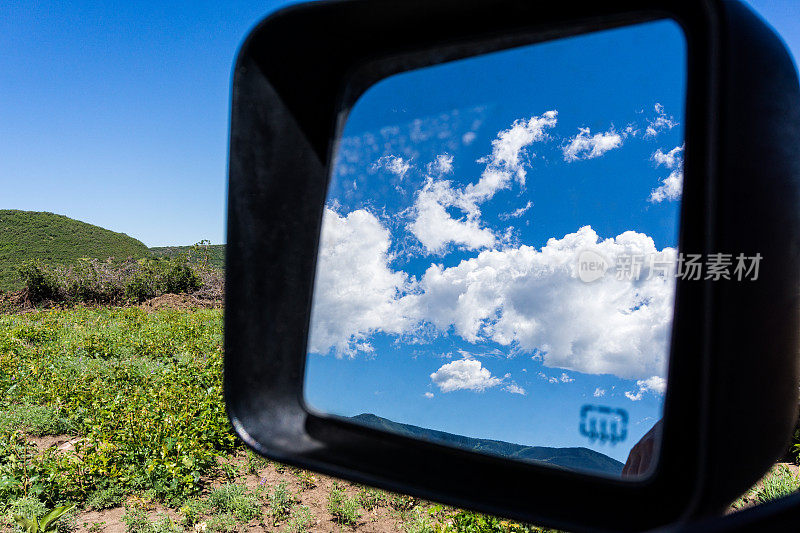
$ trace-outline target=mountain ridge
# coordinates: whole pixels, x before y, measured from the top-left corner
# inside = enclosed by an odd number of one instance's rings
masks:
[[[349,418],[363,425],[416,438],[450,445],[476,452],[547,464],[570,470],[604,474],[616,477],[620,476],[624,465],[619,461],[599,452],[583,447],[560,448],[522,445],[498,440],[469,437],[397,422],[369,413],[363,413]]]

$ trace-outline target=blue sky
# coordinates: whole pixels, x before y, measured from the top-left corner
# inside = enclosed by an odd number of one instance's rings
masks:
[[[585,127],[592,134],[622,134],[630,123],[643,126],[657,116],[656,101],[668,116],[682,123],[682,73],[669,60],[680,52],[640,35],[623,47],[603,48],[602,39],[586,52],[557,43],[542,46],[554,63],[548,65],[540,55],[514,51],[404,77],[374,87],[350,118],[345,135],[353,142],[392,124],[402,129],[390,149],[411,166],[402,180],[389,170],[393,160],[358,162],[350,172],[341,169],[331,194],[344,227],[349,213],[361,210],[375,215],[378,245],[383,227],[389,232],[389,284],[400,271],[418,282],[432,263],[447,271],[485,250],[475,243],[492,235],[498,250],[527,244],[541,250],[550,236],[559,239],[588,225],[604,239],[630,229],[652,237],[657,250],[674,245],[675,201],[648,202],[649,195],[672,170],[651,160],[654,151],[680,145],[681,126],[661,132],[655,139],[631,135],[601,156],[567,162],[562,149]],[[0,208],[53,211],[131,235],[151,246],[194,243],[202,239],[224,242],[225,188],[231,69],[237,48],[248,31],[270,11],[295,2],[111,2],[33,3],[13,1],[0,4]],[[466,341],[451,324],[448,334],[431,330],[415,337],[398,324],[365,340],[387,357],[312,357],[313,402],[344,414],[367,411],[441,429],[531,443],[571,443],[563,418],[572,416],[590,391],[632,391],[637,379],[567,371],[569,382],[561,381],[561,371],[527,354],[506,357],[513,346],[490,340]],[[423,168],[439,154],[452,154],[451,191],[461,191],[478,181],[487,165],[476,161],[492,153],[492,140],[520,119],[540,118],[551,109],[558,112],[555,126],[542,126],[550,140],[533,142],[527,149],[536,156],[523,162],[527,175],[524,188],[517,179],[477,205],[480,211],[473,248],[445,242],[437,253],[426,253],[421,241],[403,226],[412,212],[416,195],[426,184]],[[449,362],[475,360],[499,382],[479,393],[464,389],[445,392],[429,376]],[[800,50],[800,5],[796,1],[750,1],[781,34],[796,57]],[[660,402],[658,395],[646,390],[639,401],[627,401],[633,417],[629,444],[646,429]],[[563,405],[564,412],[533,405],[536,391],[547,391],[548,405]],[[366,385],[345,391],[325,384],[350,380],[356,375]],[[409,142],[423,130],[436,132],[435,141]],[[554,65],[581,65],[568,79]],[[623,460],[624,450],[596,448]],[[446,211],[456,218],[467,215],[450,205]],[[426,242],[433,247],[442,237],[426,234]],[[512,384],[526,391],[525,395],[507,392]],[[520,218],[508,215],[533,203]],[[371,386],[377,383],[400,383],[395,388]],[[375,183],[389,184],[376,195]],[[469,351],[472,359],[463,359],[458,350]],[[528,74],[547,72],[545,79]]]
[[[624,461],[630,448],[660,417],[673,279],[642,288],[612,282],[589,286],[559,274],[578,249],[617,237],[617,244],[606,243],[605,255],[619,253],[620,234],[634,230],[633,245],[660,251],[677,245],[679,191],[657,202],[652,196],[670,174],[679,175],[685,92],[685,47],[676,24],[665,21],[488,55],[399,75],[373,86],[353,108],[345,128],[329,194],[318,279],[306,389],[307,402],[319,410],[350,416],[368,411],[398,421],[467,435],[541,446],[587,446]],[[616,446],[590,441],[578,433],[580,407],[587,403],[625,408],[631,415],[629,440]],[[614,327],[618,303],[640,295],[661,300],[624,324],[626,338],[589,339]],[[597,233],[576,248],[565,236],[582,230]],[[563,240],[564,253],[550,256],[532,251],[557,247],[549,239]],[[535,285],[508,280],[515,275],[541,280]],[[547,332],[526,333],[536,322]],[[603,302],[588,310],[584,298]],[[656,153],[668,159],[665,163],[653,160]],[[637,340],[621,350],[627,339]]]
[[[231,69],[237,48],[249,30],[268,13],[292,1],[75,2],[28,2],[13,0],[0,3],[0,183],[3,192],[0,208],[52,211],[132,235],[149,245],[192,244],[202,239],[224,242],[226,161]],[[792,0],[761,0],[749,2],[776,27],[796,55],[800,52],[800,5]]]

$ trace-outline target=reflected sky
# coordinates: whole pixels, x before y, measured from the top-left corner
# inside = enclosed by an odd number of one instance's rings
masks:
[[[665,387],[675,278],[645,269],[638,279],[617,279],[613,272],[588,284],[578,278],[576,257],[589,248],[613,264],[633,254],[674,263],[682,177],[685,82],[685,43],[680,29],[672,22],[660,21],[497,53],[393,76],[372,87],[354,106],[339,143],[324,219],[310,336],[305,392],[307,404],[320,411],[347,416],[370,413],[398,422],[469,436],[540,446],[587,447],[624,462],[631,447],[660,417]],[[581,412],[585,405],[605,406],[629,415],[624,441],[593,439],[582,428]]]

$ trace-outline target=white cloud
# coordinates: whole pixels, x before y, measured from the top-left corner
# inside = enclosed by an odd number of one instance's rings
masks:
[[[617,255],[653,255],[660,260],[675,263],[675,250],[669,247],[659,252],[649,236],[629,231],[611,239],[600,240],[594,230],[587,226],[560,239],[551,238],[541,250],[526,246],[503,250],[485,251],[450,268],[432,264],[419,281],[417,292],[404,297],[409,308],[419,312],[418,318],[432,324],[442,332],[452,332],[470,343],[493,341],[519,351],[540,354],[545,366],[594,374],[609,374],[635,379],[664,374],[673,302],[674,279],[663,272],[649,273],[646,264],[638,281],[618,280],[612,273],[592,283],[582,283],[577,279],[575,261],[578,251],[591,247],[615,264]]]
[[[481,392],[488,388],[494,387],[500,384],[502,380],[492,376],[489,370],[482,367],[481,361],[474,359],[462,359],[445,364],[429,376],[431,379],[440,389],[443,393],[459,390],[469,390]]]
[[[655,103],[654,109],[656,113],[655,117],[649,120],[646,128],[644,138],[651,138],[657,136],[661,131],[670,130],[679,124],[672,115],[667,115],[663,105],[659,103]]]
[[[514,394],[524,395],[528,394],[524,388],[519,386],[515,383],[511,383],[504,388],[507,392]]]
[[[612,128],[605,132],[592,135],[589,128],[579,128],[579,133],[568,142],[562,149],[563,156],[565,161],[570,162],[583,159],[590,159],[599,157],[610,150],[621,147],[623,142],[623,137]]]
[[[636,383],[638,389],[634,391],[629,391],[625,392],[625,396],[632,401],[637,401],[641,400],[644,394],[648,392],[659,395],[665,394],[666,388],[666,381],[663,377],[657,376],[653,376],[644,380],[638,380]]]
[[[413,219],[407,229],[416,237],[429,253],[439,254],[444,252],[447,246],[451,244],[470,250],[493,247],[496,241],[494,233],[480,224],[479,212],[467,212],[459,219],[453,218],[446,208],[462,205],[459,191],[453,190],[448,180],[436,181],[429,178],[415,199]]]
[[[656,162],[656,166],[663,165],[670,169],[672,169],[682,164],[682,159],[681,155],[684,149],[684,145],[677,146],[665,153],[659,148],[652,154],[651,159]]]
[[[372,348],[367,341],[368,335],[377,330],[399,333],[407,327],[402,314],[397,312],[398,295],[407,286],[407,277],[404,273],[392,271],[388,266],[389,256],[390,233],[375,216],[365,210],[354,211],[343,217],[329,208],[325,208],[313,301],[309,350],[316,353],[327,353],[332,347],[338,355],[354,356],[358,352],[369,352]]]
[[[389,155],[379,158],[378,160],[373,166],[374,169],[383,168],[396,175],[402,179],[411,167],[410,163],[406,160],[399,156]]]
[[[665,200],[672,201],[680,198],[682,193],[683,181],[683,160],[682,153],[685,146],[681,145],[674,148],[665,153],[659,148],[650,158],[656,162],[656,166],[663,165],[669,169],[672,169],[669,175],[661,181],[661,185],[650,192],[649,202],[654,203],[659,203]]]
[[[559,379],[563,383],[569,383],[574,381],[574,378],[565,373],[562,373]]]
[[[598,387],[599,388],[596,388],[593,394],[594,397],[601,397],[605,396],[606,390]]]
[[[449,154],[439,154],[433,162],[428,163],[427,170],[430,173],[446,174],[452,172],[454,157]]]
[[[422,189],[417,194],[412,210],[412,221],[407,228],[420,242],[429,254],[443,254],[450,244],[469,250],[490,248],[503,241],[481,223],[481,212],[478,205],[492,198],[497,191],[509,188],[514,180],[524,186],[526,174],[526,149],[530,144],[546,139],[545,129],[556,126],[557,111],[548,111],[539,116],[515,121],[509,129],[501,131],[492,142],[492,153],[479,161],[487,164],[479,180],[461,189],[453,188],[449,180],[439,180],[429,177]],[[455,218],[448,208],[460,211],[463,215]],[[452,169],[452,159],[444,163],[446,168]]]
[[[516,180],[520,185],[524,185],[526,178],[526,166],[525,157],[531,155],[526,152],[527,147],[536,142],[546,140],[546,129],[554,127],[557,122],[557,111],[552,110],[546,112],[539,116],[530,117],[527,121],[523,119],[515,121],[509,129],[500,131],[492,142],[492,153],[478,161],[486,163],[486,167],[477,183],[467,185],[464,192],[465,197],[474,202],[480,202],[489,199],[498,191],[509,187],[512,179]]]
[[[681,198],[683,183],[683,168],[676,168],[665,178],[661,182],[660,186],[652,190],[648,200],[652,203],[659,203],[665,200],[671,201]]]
[[[462,143],[465,145],[469,145],[474,141],[477,136],[475,132],[470,131],[463,134],[462,139]]]
[[[430,392],[425,392],[424,395],[425,398],[430,399],[434,397],[434,394]]]
[[[509,213],[501,213],[498,217],[502,220],[508,220],[512,218],[518,218],[525,214],[533,205],[532,201],[528,201],[526,205],[519,208]]]

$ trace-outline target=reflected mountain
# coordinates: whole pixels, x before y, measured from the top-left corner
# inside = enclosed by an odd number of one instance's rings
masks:
[[[472,451],[511,458],[519,460],[541,462],[571,470],[598,473],[616,477],[620,477],[624,464],[601,453],[582,447],[560,448],[521,445],[496,440],[473,438],[396,422],[371,414],[360,414],[350,419],[366,426],[415,438],[449,445]]]

